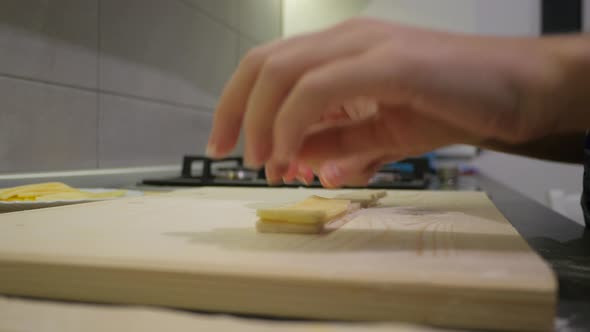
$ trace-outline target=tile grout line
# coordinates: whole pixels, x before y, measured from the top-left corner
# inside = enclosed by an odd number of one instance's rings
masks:
[[[230,30],[235,33],[239,36],[245,37],[251,40],[258,44],[265,42],[258,39],[258,38],[253,36],[248,33],[245,33],[239,29],[229,24],[216,16],[211,14],[198,5],[190,2],[186,0],[180,0],[183,4],[219,24]]]
[[[52,87],[65,88],[90,93],[96,93],[140,101],[156,103],[161,105],[193,110],[194,111],[208,113],[208,111],[212,111],[215,107],[199,104],[189,104],[164,100],[119,92],[110,90],[77,86],[65,83],[57,82],[26,77],[12,74],[0,73],[0,78],[4,78],[26,82],[37,84],[52,86]]]
[[[102,127],[101,124],[101,97],[99,92],[101,79],[100,74],[101,70],[101,50],[102,46],[101,41],[101,18],[102,0],[97,0],[97,44],[96,55],[97,59],[96,70],[96,85],[97,89],[96,96],[96,123],[97,127],[96,138],[96,168],[100,170],[101,162],[100,148],[101,132]]]
[[[280,24],[279,29],[279,35],[282,39],[284,35],[284,13],[285,5],[283,0],[281,0],[279,4],[279,20]]]
[[[209,106],[205,105],[189,104],[177,102],[173,102],[165,100],[140,96],[108,90],[98,89],[97,92],[102,95],[105,95],[141,101],[145,102],[149,102],[172,107],[186,109],[197,112],[208,113],[214,110],[214,107]]]
[[[14,74],[6,73],[0,73],[0,78],[5,78],[10,79],[32,83],[44,85],[48,85],[61,88],[66,88],[86,92],[97,92],[99,89],[95,88],[81,86],[44,79],[33,78]]]

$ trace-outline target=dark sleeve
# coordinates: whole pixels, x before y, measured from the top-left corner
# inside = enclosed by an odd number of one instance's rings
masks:
[[[581,132],[572,133],[558,134],[540,138],[532,141],[520,144],[508,144],[492,140],[484,142],[481,147],[497,151],[530,157],[540,159],[552,161],[581,164],[584,163],[584,155],[585,133]]]
[[[583,211],[585,223],[587,228],[590,228],[590,174],[590,136],[587,132],[585,139],[584,150],[584,166],[583,187],[583,191],[581,199],[581,203]]]

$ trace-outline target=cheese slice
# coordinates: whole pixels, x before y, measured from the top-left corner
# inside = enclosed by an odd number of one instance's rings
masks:
[[[256,227],[257,231],[263,233],[285,233],[308,234],[318,234],[323,232],[326,224],[338,219],[342,216],[361,207],[367,207],[375,205],[378,200],[386,195],[386,191],[364,190],[341,194],[333,198],[325,198],[317,196],[313,196],[303,201],[293,204],[277,208],[257,209],[257,215],[261,218],[257,222]]]
[[[115,190],[95,193],[93,192],[88,192],[73,188],[63,183],[55,182],[48,183],[42,183],[8,188],[0,190],[0,201],[44,201],[67,200],[83,200],[104,199],[115,198],[125,196],[126,192],[125,190]]]
[[[346,212],[325,222],[317,223],[296,223],[281,221],[263,220],[261,219],[257,221],[256,228],[258,232],[263,233],[303,234],[319,234],[335,230],[342,226],[345,223],[354,218],[354,212],[360,209],[360,205],[357,203],[350,203]]]
[[[0,190],[0,200],[7,200],[11,198],[19,198],[17,197],[26,198],[34,197],[44,193],[65,192],[69,192],[76,191],[75,189],[66,185],[62,183],[56,182],[52,182],[48,183],[45,183],[26,185],[16,187],[8,188]]]
[[[284,222],[302,224],[320,224],[328,221],[346,213],[350,204],[350,200],[324,198],[317,196],[313,196],[305,200],[285,207],[257,209],[257,216],[265,221]]]
[[[294,223],[278,221],[258,220],[256,224],[256,228],[258,232],[263,233],[275,233],[298,234],[318,234],[322,232],[324,228],[324,223],[309,223],[311,224]]]

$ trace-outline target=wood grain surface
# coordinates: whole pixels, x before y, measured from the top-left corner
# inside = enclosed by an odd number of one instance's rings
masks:
[[[117,305],[100,305],[80,303],[70,303],[14,298],[4,298],[0,296],[0,331],[13,332],[158,332],[166,331],[181,332],[343,332],[454,332],[450,330],[404,323],[388,322],[310,322],[246,318],[227,315],[194,313],[163,308]]]
[[[530,248],[482,192],[390,191],[379,206],[355,212],[330,232],[319,235],[262,234],[255,231],[256,209],[299,201],[313,195],[332,197],[343,192],[325,190],[262,188],[202,188],[158,196],[132,198],[0,215],[0,293],[50,298],[113,303],[142,304],[261,315],[319,319],[358,320],[396,320],[452,327],[516,330],[548,330],[552,328],[556,297],[556,282],[552,271]]]

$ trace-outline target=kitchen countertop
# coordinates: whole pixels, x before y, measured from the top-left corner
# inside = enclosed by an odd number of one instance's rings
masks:
[[[478,183],[481,189],[487,192],[491,199],[529,244],[535,250],[546,260],[550,263],[557,275],[559,283],[559,295],[556,331],[590,331],[590,232],[580,225],[544,206],[484,176],[478,176]]]
[[[582,331],[590,330],[590,233],[578,224],[540,204],[489,178],[480,175],[472,178],[465,187],[460,185],[460,189],[477,188],[487,192],[491,199],[530,245],[534,249],[547,261],[551,264],[557,275],[559,282],[559,298],[556,322],[556,331]],[[72,317],[84,312],[90,313],[94,310],[97,316],[90,315],[86,317],[91,321],[99,316],[103,319],[121,319],[122,324],[129,319],[141,317],[165,315],[168,322],[173,325],[175,320],[183,324],[188,323],[186,311],[172,311],[163,309],[133,310],[126,306],[98,306],[17,298],[4,298],[0,297],[0,309],[12,311],[12,320],[5,321],[0,312],[0,330],[18,330],[28,326],[27,331],[45,331],[48,325],[26,323],[32,318],[29,313],[55,327],[63,327],[48,330],[67,330],[72,327]],[[203,327],[211,321],[211,315],[200,313],[193,313],[192,327]],[[234,329],[242,322],[245,328],[252,328],[253,319],[231,319]],[[340,323],[328,327],[330,331],[353,330]],[[287,321],[279,320],[284,324],[272,326],[279,331],[284,327],[290,331],[292,327]],[[361,331],[373,326],[357,326]],[[263,320],[259,323],[277,322],[275,320]],[[392,324],[388,330],[400,330]],[[384,326],[380,326],[375,329],[381,331]]]

